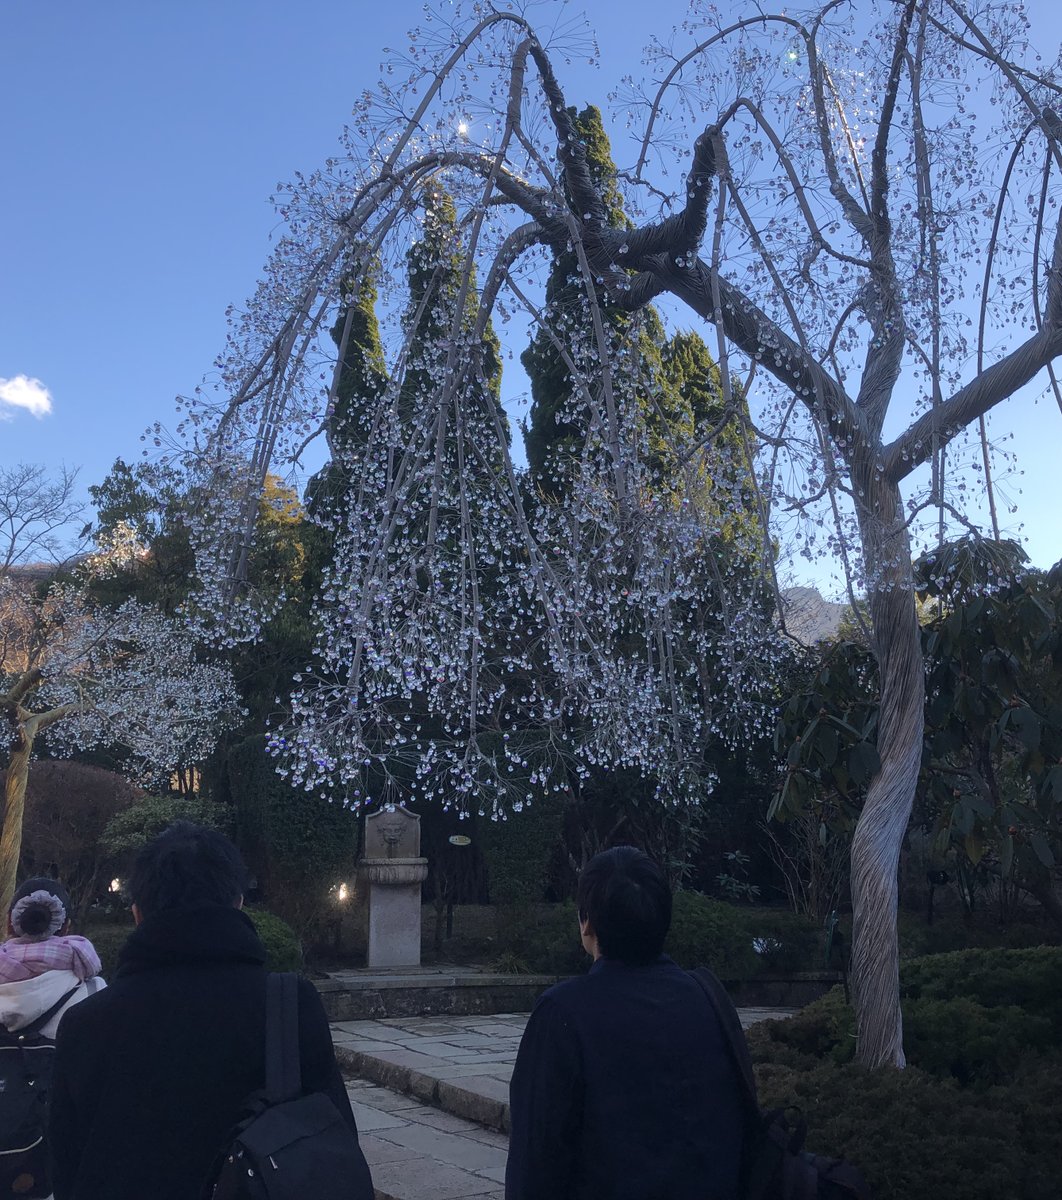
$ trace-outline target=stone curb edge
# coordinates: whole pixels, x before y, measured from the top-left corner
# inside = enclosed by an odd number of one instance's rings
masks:
[[[509,1103],[488,1097],[464,1087],[455,1081],[438,1079],[409,1067],[391,1063],[363,1052],[339,1045],[334,1049],[341,1068],[361,1078],[435,1106],[453,1115],[488,1127],[507,1134],[509,1129]]]

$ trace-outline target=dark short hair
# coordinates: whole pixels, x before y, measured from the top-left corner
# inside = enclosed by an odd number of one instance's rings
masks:
[[[635,965],[650,963],[660,955],[671,922],[672,895],[663,872],[645,853],[631,846],[621,846],[603,852],[593,857],[581,873],[578,881],[577,900],[580,918],[588,922],[604,957]]]
[[[187,821],[178,821],[171,825],[146,845],[137,856],[128,883],[129,896],[145,915],[165,911],[183,911],[213,905],[234,905],[247,889],[247,871],[239,852],[229,839],[218,832]]]

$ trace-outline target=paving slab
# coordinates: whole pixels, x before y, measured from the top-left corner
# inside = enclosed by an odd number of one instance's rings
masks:
[[[526,1019],[526,1014],[500,1014],[495,1018],[404,1018],[394,1021],[345,1021],[332,1025],[337,1057],[348,1075],[358,1076],[346,1085],[358,1125],[361,1143],[372,1172],[377,1200],[504,1200],[504,1177],[509,1128],[508,1085]],[[737,1010],[745,1028],[762,1019],[788,1017],[794,1009],[745,1008]]]
[[[347,1087],[358,1124],[360,1142],[373,1177],[376,1200],[503,1200],[504,1173],[507,1150],[507,1138],[430,1106],[399,1097],[384,1088],[362,1081],[349,1081]],[[393,1107],[397,1098],[406,1105],[399,1111]]]
[[[509,1013],[486,1017],[481,1014],[465,1017],[450,1016],[444,1021],[435,1017],[340,1021],[331,1025],[336,1052],[345,1072],[398,1094],[436,1107],[457,1118],[504,1133],[509,1129],[508,1088],[527,1014]],[[798,1010],[786,1008],[747,1007],[737,1009],[744,1029],[762,1020],[788,1017]],[[389,1109],[381,1105],[381,1120],[407,1115],[389,1100]],[[383,1133],[394,1125],[377,1124],[368,1131]]]

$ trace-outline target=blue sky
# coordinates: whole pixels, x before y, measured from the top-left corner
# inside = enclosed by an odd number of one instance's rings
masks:
[[[383,46],[403,45],[405,31],[420,20],[421,4],[403,0],[380,4],[357,0],[99,0],[96,4],[0,0],[0,44],[4,65],[0,114],[0,380],[37,379],[50,393],[50,413],[34,388],[0,383],[0,466],[22,461],[80,466],[83,485],[99,481],[118,455],[133,462],[143,449],[139,436],[154,419],[172,423],[173,397],[193,390],[225,343],[225,307],[250,295],[278,224],[267,199],[279,181],[316,166],[332,151],[355,94],[376,81]],[[1019,510],[1034,563],[1045,566],[1062,556],[1055,496],[1062,420],[1053,399],[1018,398],[994,417],[994,433],[1013,430],[1021,470]],[[603,68],[560,67],[571,102],[601,101],[623,73],[638,73],[641,48],[652,32],[664,34],[686,13],[685,0],[594,0],[565,8],[572,16],[586,8],[601,38]],[[1039,0],[1030,7],[1045,48],[1057,46],[1062,30],[1054,0]],[[553,19],[564,6],[550,0],[538,10]]]

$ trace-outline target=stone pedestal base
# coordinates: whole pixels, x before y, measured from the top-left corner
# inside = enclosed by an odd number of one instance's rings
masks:
[[[369,885],[369,913],[367,966],[372,969],[419,966],[421,950],[421,884],[427,873],[427,860],[422,858],[410,859],[363,860],[361,864]]]

